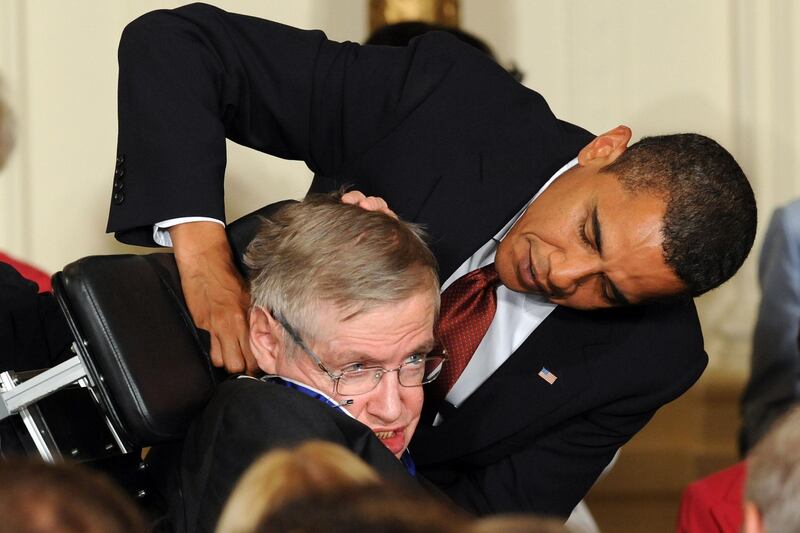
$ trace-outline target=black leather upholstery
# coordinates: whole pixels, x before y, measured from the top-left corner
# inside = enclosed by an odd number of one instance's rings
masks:
[[[54,289],[79,344],[80,352],[95,383],[101,400],[124,441],[133,447],[149,446],[182,437],[195,413],[205,405],[218,381],[225,374],[211,366],[208,355],[208,333],[195,328],[182,296],[177,268],[172,253],[157,253],[148,255],[122,255],[86,257],[68,265],[54,276]],[[228,233],[238,266],[244,272],[240,258],[260,225],[260,217],[269,215],[286,202],[279,202],[250,214],[228,226]]]

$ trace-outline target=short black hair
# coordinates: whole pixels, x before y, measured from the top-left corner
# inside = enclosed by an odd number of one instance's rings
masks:
[[[633,192],[654,192],[664,198],[667,206],[662,229],[664,259],[667,264],[686,285],[686,292],[692,296],[698,296],[718,286],[731,277],[743,263],[752,246],[756,231],[757,211],[753,191],[743,171],[730,153],[713,140],[700,134],[684,133],[642,138],[602,170],[615,175],[626,190]]]

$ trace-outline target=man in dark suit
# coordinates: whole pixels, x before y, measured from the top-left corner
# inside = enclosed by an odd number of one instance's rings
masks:
[[[329,42],[321,32],[307,32],[197,4],[179,10],[145,15],[126,28],[120,45],[119,132],[117,167],[108,230],[130,243],[174,243],[188,305],[199,326],[212,330],[214,362],[231,370],[254,367],[246,346],[245,293],[230,264],[230,252],[222,232],[225,138],[275,155],[304,160],[317,175],[315,187],[326,189],[349,182],[368,196],[355,198],[369,208],[384,197],[402,218],[426,224],[445,289],[476,271],[496,272],[500,280],[488,318],[450,386],[426,407],[428,418],[411,444],[420,469],[460,504],[479,513],[524,510],[567,516],[622,444],[643,427],[658,408],[681,394],[698,379],[707,361],[694,305],[689,298],[719,285],[738,269],[751,247],[755,229],[755,203],[748,182],[731,155],[709,138],[686,134],[645,139],[628,149],[631,131],[623,125],[597,137],[554,116],[541,96],[519,84],[487,57],[441,32],[424,35],[404,49]],[[476,322],[468,317],[462,330],[449,337],[473,337]]]
[[[222,383],[201,416],[193,423],[184,442],[180,463],[179,489],[170,494],[172,523],[178,531],[213,531],[228,496],[243,471],[262,454],[274,448],[295,445],[311,439],[331,441],[351,449],[385,477],[408,482],[417,471],[407,447],[419,420],[423,401],[423,386],[437,377],[446,360],[436,349],[432,330],[440,301],[435,259],[423,241],[420,230],[393,217],[341,203],[336,195],[314,195],[299,203],[288,203],[266,221],[244,255],[250,272],[250,290],[254,305],[250,312],[250,343],[259,367],[267,376],[261,379],[243,375]]]

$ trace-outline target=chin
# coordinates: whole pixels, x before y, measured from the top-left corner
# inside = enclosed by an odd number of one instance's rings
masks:
[[[524,291],[518,278],[518,274],[512,266],[510,266],[508,261],[503,261],[501,257],[499,262],[496,256],[495,266],[501,282],[506,287],[515,291]]]

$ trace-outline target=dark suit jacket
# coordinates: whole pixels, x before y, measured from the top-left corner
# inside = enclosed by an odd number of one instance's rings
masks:
[[[177,531],[213,531],[227,499],[239,478],[250,464],[265,452],[278,447],[291,447],[312,439],[329,441],[346,447],[376,469],[385,478],[406,482],[410,479],[404,467],[374,435],[368,427],[343,413],[313,398],[287,387],[251,379],[232,379],[222,383],[201,416],[191,426],[183,445],[179,476],[180,492],[172,491],[173,500],[170,504],[171,520]]]
[[[541,96],[517,83],[488,58],[446,34],[436,32],[416,39],[408,48],[370,47],[328,41],[322,33],[303,31],[249,17],[228,14],[206,5],[148,14],[127,26],[120,47],[118,170],[108,227],[120,240],[147,245],[153,222],[179,216],[202,215],[224,219],[222,187],[226,136],[236,142],[279,156],[304,160],[330,186],[349,182],[366,193],[384,197],[400,216],[427,226],[443,280],[492,236],[521,208],[552,174],[577,154],[593,135],[554,116]],[[482,387],[438,428],[419,427],[411,449],[422,471],[461,504],[477,512],[524,510],[566,516],[588,489],[616,451],[649,420],[657,408],[680,395],[699,377],[707,361],[694,305],[689,301],[666,306],[584,313],[559,307]],[[536,376],[543,365],[560,377],[552,387]]]
[[[63,315],[51,292],[40,293],[37,284],[25,278],[11,265],[0,261],[0,371],[9,370],[21,371],[48,368],[66,359],[72,338]]]

